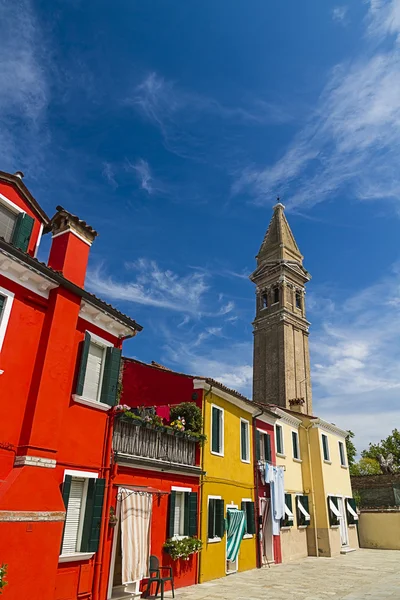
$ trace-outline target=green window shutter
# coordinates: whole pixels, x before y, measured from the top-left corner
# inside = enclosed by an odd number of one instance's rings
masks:
[[[188,535],[191,537],[197,536],[198,530],[198,494],[195,492],[191,492],[187,494],[188,498]]]
[[[91,338],[90,334],[87,332],[85,332],[85,337],[81,344],[81,351],[80,364],[78,373],[77,382],[75,393],[79,396],[82,396],[83,392],[88,356]]]
[[[4,296],[0,295],[0,318],[2,313],[4,307],[6,298]]]
[[[218,498],[215,503],[215,535],[221,538],[224,536],[225,530],[224,503],[224,500]]]
[[[212,451],[219,453],[221,450],[220,437],[221,433],[220,428],[220,411],[217,407],[212,407]]]
[[[66,475],[62,486],[62,496],[65,508],[67,510],[70,492],[71,488],[72,476],[68,475]],[[65,520],[64,522],[63,532],[62,536],[60,549],[60,553],[61,555],[63,542],[65,527]]]
[[[88,487],[87,491],[85,511],[83,527],[82,531],[81,550],[83,552],[88,552],[90,535],[91,535],[93,515],[94,504],[95,486],[95,479],[91,477],[88,481]]]
[[[18,248],[26,252],[27,251],[34,223],[34,219],[25,213],[19,213],[16,223],[14,231],[12,240],[12,244]]]
[[[256,533],[255,514],[255,506],[254,502],[246,502],[241,504],[245,504],[246,516],[247,527],[246,528],[246,533],[247,533],[252,535]]]
[[[326,435],[322,434],[323,453],[323,456],[324,460],[329,461],[329,456],[328,439]]]
[[[310,522],[306,520],[305,516],[300,510],[298,506],[297,507],[297,525],[300,526],[308,526]],[[308,496],[303,495],[297,497],[297,502],[302,504],[303,508],[309,513],[309,505]]]
[[[243,460],[247,460],[247,425],[245,422],[241,421],[241,459]]]
[[[100,402],[113,406],[116,404],[120,370],[121,354],[121,350],[113,347],[108,347],[106,351],[106,356],[101,394]]]
[[[339,525],[339,519],[333,512],[330,508],[330,499],[338,510],[339,509],[337,497],[332,496],[328,496],[328,509],[330,525],[331,526]]]
[[[277,453],[282,454],[282,449],[283,451],[282,444],[282,428],[280,425],[276,425],[276,451]]]
[[[265,460],[271,462],[271,446],[270,435],[267,433],[265,433],[264,436],[264,454]]]
[[[354,517],[347,508],[347,505],[346,507],[347,516],[348,524],[355,525],[357,522]],[[356,513],[357,509],[357,506],[355,501],[354,498],[348,498],[347,500],[346,498],[346,503],[348,503]]]
[[[260,460],[260,445],[261,435],[259,430],[257,428],[256,433],[256,442],[255,440],[256,446],[256,459],[257,461]]]
[[[289,519],[289,518],[285,513],[285,515],[281,520],[281,527],[289,527],[293,526],[293,519]],[[292,513],[293,513],[292,501],[292,497],[290,493],[285,493],[285,503]]]
[[[89,535],[87,543],[87,552],[96,552],[98,549],[100,534],[101,520],[104,497],[105,485],[105,479],[94,479],[92,498],[90,502],[91,507],[87,505],[85,512],[85,521],[86,519],[86,511],[90,512],[90,526]]]
[[[209,499],[208,506],[208,539],[213,539],[216,535],[215,518],[216,504],[216,500],[214,499]]]
[[[168,529],[168,538],[172,538],[174,534],[174,517],[175,511],[176,497],[176,493],[175,491],[171,491],[169,501],[169,508]]]
[[[298,445],[298,437],[297,432],[292,431],[292,437],[293,453],[293,457],[297,459],[299,458]]]

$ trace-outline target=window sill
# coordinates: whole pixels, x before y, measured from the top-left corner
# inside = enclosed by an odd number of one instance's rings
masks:
[[[224,454],[222,453],[220,453],[210,450],[210,453],[215,456],[224,457]]]
[[[310,525],[300,525],[299,524],[298,529],[308,529],[306,528]]]
[[[93,557],[95,553],[96,552],[78,552],[80,553],[68,554],[63,554],[59,556],[58,562],[61,563],[69,562],[82,561],[87,561]]]
[[[330,528],[333,529],[339,529],[340,525],[331,525]]]
[[[247,460],[241,459],[241,462],[246,464],[250,464],[250,460]]]
[[[276,452],[276,456],[282,458],[286,458],[286,455],[285,454]]]
[[[75,402],[92,408],[96,408],[97,410],[106,411],[110,409],[111,408],[113,408],[107,404],[99,402],[79,396],[73,393],[72,397]]]
[[[176,535],[172,536],[172,539],[175,540],[181,540],[186,539],[190,536],[184,535]]]
[[[217,537],[213,538],[209,538],[207,541],[208,544],[216,543],[221,542],[221,538],[220,537]]]
[[[302,463],[302,459],[296,458],[293,457],[293,461],[298,463]]]
[[[253,539],[254,535],[253,537],[253,534],[249,534],[248,533],[244,534],[244,535],[242,539]]]
[[[283,530],[289,530],[294,526],[281,526],[280,529]]]
[[[346,469],[347,471],[348,467],[347,465],[341,465],[342,470],[343,469]]]
[[[333,461],[324,459],[324,463],[327,464],[331,465],[333,463],[331,462]]]

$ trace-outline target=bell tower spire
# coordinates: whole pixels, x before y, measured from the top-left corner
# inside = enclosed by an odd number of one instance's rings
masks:
[[[303,259],[284,213],[284,207],[278,199],[278,203],[274,206],[272,218],[256,258],[258,266],[250,278],[256,286],[256,316],[253,324],[254,330],[253,400],[263,403],[270,403],[303,413],[312,414],[312,400],[308,335],[309,323],[306,319],[305,306],[305,284],[312,278],[303,266]]]

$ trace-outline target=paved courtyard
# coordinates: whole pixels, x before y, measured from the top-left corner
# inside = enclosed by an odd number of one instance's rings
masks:
[[[178,600],[228,599],[237,600],[363,600],[400,600],[400,551],[370,550],[364,549],[334,558],[315,558],[311,557],[287,564],[249,571],[195,586],[178,589],[176,596]],[[170,591],[165,596],[170,597]]]

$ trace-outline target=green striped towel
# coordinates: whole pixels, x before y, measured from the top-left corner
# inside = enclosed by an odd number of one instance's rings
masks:
[[[228,507],[227,514],[228,525],[227,532],[227,560],[234,562],[236,560],[239,550],[241,542],[245,532],[245,512],[237,509],[229,509]]]

